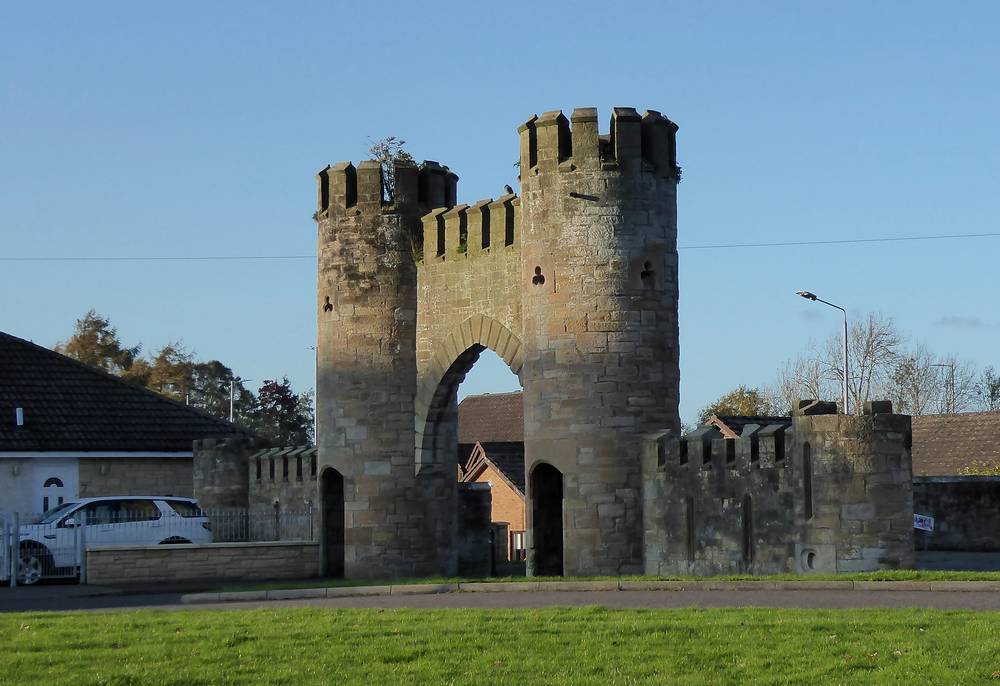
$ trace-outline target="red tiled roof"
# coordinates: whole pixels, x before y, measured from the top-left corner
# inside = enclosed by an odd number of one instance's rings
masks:
[[[232,435],[249,435],[247,431],[201,411],[184,405],[28,341],[0,332],[0,451],[141,451],[170,452],[191,451],[193,440]],[[23,407],[24,426],[18,427],[15,420],[15,410]]]
[[[953,414],[914,416],[912,420],[913,439],[912,452],[913,474],[918,475],[957,475],[961,469],[975,462],[1000,463],[1000,413],[959,413]]]
[[[458,405],[458,440],[459,444],[523,442],[523,405],[521,392],[504,393],[468,396]]]

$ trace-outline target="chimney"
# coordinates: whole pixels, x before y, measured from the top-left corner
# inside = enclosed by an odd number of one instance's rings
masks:
[[[17,427],[24,427],[24,411],[22,407],[15,407],[15,418]]]

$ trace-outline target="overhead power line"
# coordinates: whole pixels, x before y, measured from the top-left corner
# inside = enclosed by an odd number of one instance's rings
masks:
[[[192,256],[102,256],[0,256],[0,262],[94,262],[99,261],[116,262],[181,261],[228,261],[317,259],[315,254],[291,254],[289,255],[214,255]],[[883,237],[869,238],[818,240],[718,244],[686,245],[678,246],[678,250],[703,250],[817,246],[895,242],[982,238],[1000,237],[1000,231],[989,233],[959,234],[946,234],[926,236]]]

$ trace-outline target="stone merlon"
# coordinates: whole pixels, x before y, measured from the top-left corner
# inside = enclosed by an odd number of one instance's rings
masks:
[[[521,139],[520,150],[520,166],[522,175],[531,171],[537,173],[557,168],[578,169],[618,169],[626,173],[636,173],[642,170],[653,171],[662,176],[675,176],[677,172],[676,157],[676,139],[677,125],[656,111],[648,110],[641,117],[633,107],[615,107],[612,112],[609,136],[599,136],[597,108],[580,108],[573,111],[570,120],[559,110],[533,116],[518,128]]]

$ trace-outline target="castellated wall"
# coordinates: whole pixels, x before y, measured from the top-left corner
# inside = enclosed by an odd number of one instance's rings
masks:
[[[863,417],[836,414],[835,403],[806,403],[791,417],[791,424],[747,425],[739,439],[726,439],[712,426],[680,438],[670,431],[657,432],[646,437],[643,455],[645,518],[645,570],[646,574],[695,574],[848,572],[913,566],[912,501],[909,416],[891,414],[889,403],[875,403]]]
[[[521,311],[520,201],[513,194],[450,208],[437,208],[423,217],[423,254],[418,266],[417,326],[417,372],[418,376],[417,417],[418,469],[454,467],[457,442],[456,389],[483,349],[490,348],[505,360],[515,374],[520,374],[523,358]]]

